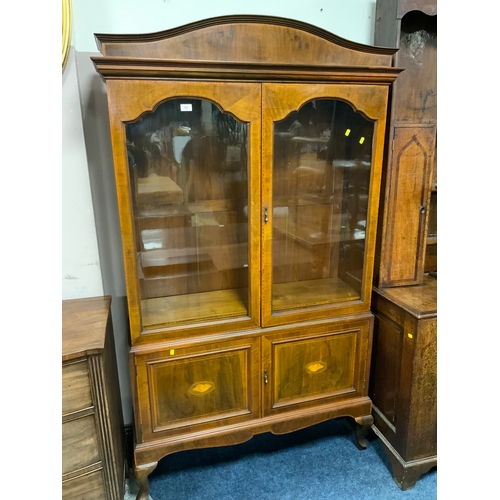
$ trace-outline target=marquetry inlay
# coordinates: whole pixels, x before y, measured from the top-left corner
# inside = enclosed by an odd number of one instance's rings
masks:
[[[197,382],[191,386],[188,390],[188,391],[191,395],[198,396],[203,396],[211,392],[215,389],[215,384],[212,382],[208,381],[204,381],[202,382]]]
[[[312,374],[320,373],[326,369],[327,365],[325,362],[320,361],[317,361],[310,363],[305,367],[306,371]]]

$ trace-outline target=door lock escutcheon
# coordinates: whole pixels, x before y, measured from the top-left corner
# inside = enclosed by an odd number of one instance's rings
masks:
[[[264,223],[267,223],[269,219],[268,218],[268,207],[264,207]]]

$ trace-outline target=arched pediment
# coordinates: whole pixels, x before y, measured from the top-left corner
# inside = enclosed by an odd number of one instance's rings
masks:
[[[393,81],[399,71],[392,67],[392,57],[396,49],[369,46],[346,40],[325,30],[299,21],[276,17],[262,16],[242,16],[234,15],[213,18],[188,24],[180,27],[156,33],[120,35],[114,34],[95,34],[96,41],[104,58],[92,58],[101,74],[106,77],[130,75],[137,76],[161,76],[174,73],[178,76],[196,73],[196,77],[211,77],[216,73],[239,78],[267,80],[277,74],[286,79],[286,73],[302,71],[305,79],[318,79],[318,72],[326,75],[330,72],[339,71],[343,79],[350,80],[351,75],[362,72],[371,73],[370,80]]]

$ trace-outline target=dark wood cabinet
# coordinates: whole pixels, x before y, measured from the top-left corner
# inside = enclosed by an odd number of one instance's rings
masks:
[[[97,298],[62,300],[62,498],[66,500],[123,500],[125,481],[124,429],[112,325],[110,313],[110,297],[95,297]]]
[[[135,429],[134,472],[142,487],[138,498],[148,498],[148,476],[162,457],[179,450],[240,443],[261,432],[285,433],[338,416],[350,416],[358,423],[358,446],[365,447],[364,435],[373,421],[368,389],[373,322],[370,307],[389,87],[400,71],[392,66],[393,49],[375,48],[350,42],[311,25],[286,19],[258,16],[229,16],[206,20],[164,32],[146,35],[95,35],[103,57],[92,58],[97,70],[106,81],[126,276],[131,338],[131,363]]]
[[[437,122],[436,118],[437,102],[437,5],[435,1],[404,0],[377,0],[375,34],[375,45],[398,47],[398,52],[394,56],[394,64],[404,69],[391,88],[389,124],[385,155],[377,245],[372,310],[375,318],[369,394],[373,402],[374,430],[381,440],[391,464],[394,480],[401,489],[412,488],[422,474],[437,464],[436,428],[437,385],[437,281],[428,275],[437,276]]]
[[[377,0],[374,44],[399,48],[394,57],[394,65],[405,69],[392,86],[390,104],[390,116],[386,148],[375,271],[375,285],[380,288],[385,287],[411,285],[422,283],[425,272],[437,271],[437,166],[436,159],[437,137],[437,5],[435,1],[404,0]]]
[[[373,403],[374,431],[380,437],[392,465],[394,480],[402,490],[413,487],[420,476],[437,465],[437,280],[424,276],[423,284],[415,286],[374,289],[372,310],[375,316],[375,323],[369,393]]]

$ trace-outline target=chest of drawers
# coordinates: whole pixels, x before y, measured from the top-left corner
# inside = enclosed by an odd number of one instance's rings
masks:
[[[62,302],[62,499],[67,500],[122,500],[124,496],[125,467],[123,422],[110,308],[111,297],[96,297],[87,299],[66,300]]]

